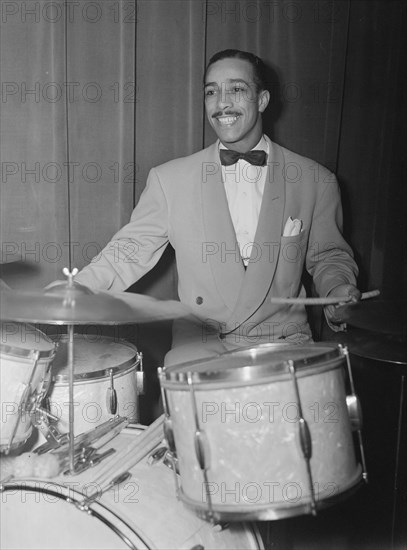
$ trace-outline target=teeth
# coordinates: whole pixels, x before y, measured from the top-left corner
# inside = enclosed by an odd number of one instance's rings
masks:
[[[237,121],[238,117],[236,116],[227,116],[223,117],[218,117],[218,121],[222,124],[229,125],[227,124],[232,124]]]

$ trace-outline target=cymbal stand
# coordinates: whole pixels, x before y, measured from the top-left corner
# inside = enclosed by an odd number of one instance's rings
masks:
[[[75,458],[74,435],[74,337],[73,339],[74,331],[74,325],[68,325],[68,358],[69,380],[69,468],[71,473],[75,474]]]
[[[69,429],[69,467],[71,475],[75,473],[75,446],[74,423],[74,324],[67,324],[68,336],[67,356],[69,377]],[[63,273],[68,277],[68,286],[73,288],[73,277],[78,273],[78,269],[74,268],[71,272],[68,268],[64,268]]]

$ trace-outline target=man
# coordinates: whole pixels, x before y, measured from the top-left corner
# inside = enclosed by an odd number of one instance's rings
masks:
[[[304,266],[311,275],[318,295],[359,298],[360,294],[355,285],[357,270],[351,250],[341,235],[342,215],[339,191],[335,177],[325,168],[270,141],[262,132],[262,114],[267,107],[270,95],[266,88],[263,62],[252,54],[235,50],[227,50],[214,55],[209,62],[204,79],[205,106],[208,120],[220,140],[209,147],[193,155],[168,162],[151,170],[146,187],[129,223],[119,231],[96,259],[79,273],[75,280],[90,287],[120,291],[125,290],[155,265],[169,241],[175,249],[180,300],[190,308],[194,318],[174,322],[172,351],[166,356],[166,364],[182,362],[219,353],[239,347],[273,341],[302,343],[312,339],[304,304],[274,304],[272,298],[293,298],[306,296],[301,280]],[[339,322],[332,307],[325,310],[329,322]],[[251,152],[254,158],[239,158],[239,154]]]

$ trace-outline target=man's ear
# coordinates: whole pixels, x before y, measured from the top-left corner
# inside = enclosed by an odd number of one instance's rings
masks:
[[[258,102],[259,112],[264,112],[268,105],[270,98],[270,94],[268,90],[263,90],[259,93]]]

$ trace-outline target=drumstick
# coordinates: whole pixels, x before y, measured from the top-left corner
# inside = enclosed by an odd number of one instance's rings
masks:
[[[163,439],[163,423],[164,415],[161,415],[141,434],[135,438],[123,453],[118,453],[114,460],[110,460],[103,469],[99,470],[98,475],[92,482],[101,487],[106,483],[110,481],[112,473],[112,469],[117,476],[132,468],[153,450]]]
[[[334,297],[316,298],[289,298],[271,297],[270,300],[271,303],[279,304],[318,305],[331,305],[349,302],[352,298],[351,296],[338,297]],[[380,290],[375,290],[367,292],[361,294],[361,300],[372,298],[380,295]]]

